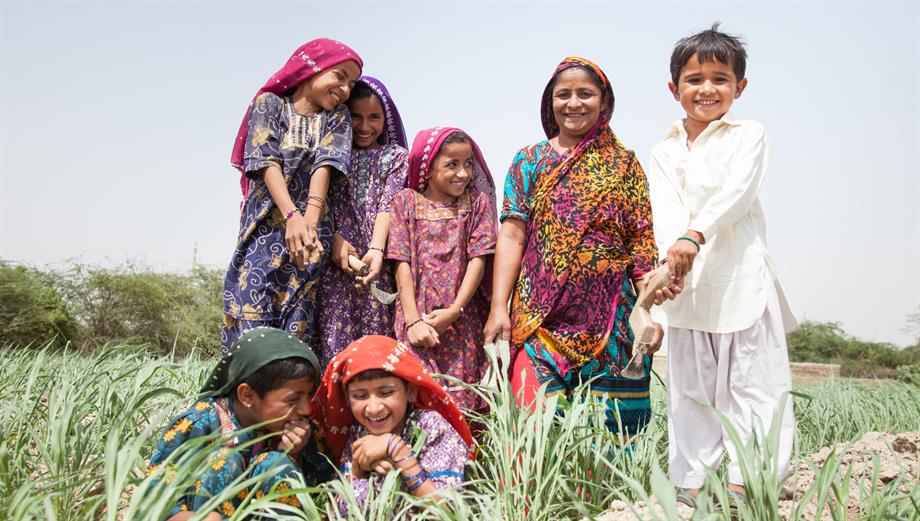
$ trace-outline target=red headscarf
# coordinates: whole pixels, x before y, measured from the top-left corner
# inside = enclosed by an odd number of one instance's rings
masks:
[[[329,363],[319,389],[312,400],[315,419],[325,428],[325,438],[336,459],[340,458],[348,438],[351,427],[355,421],[350,408],[346,389],[349,381],[359,373],[374,369],[382,369],[415,385],[418,391],[414,407],[434,410],[447,420],[460,435],[472,452],[473,440],[470,429],[460,410],[446,392],[428,373],[409,346],[388,337],[376,335],[368,335],[352,343]]]
[[[356,62],[359,68],[363,68],[363,62],[359,55],[345,44],[337,41],[325,38],[318,38],[302,45],[296,50],[281,69],[271,76],[265,84],[256,94],[253,98],[253,102],[263,93],[268,92],[281,96],[296,88],[302,82],[323,71],[340,63],[351,60]],[[231,164],[243,173],[240,181],[243,197],[248,197],[249,184],[243,169],[244,144],[248,134],[248,117],[252,105],[252,101],[243,119],[234,144],[231,156]]]

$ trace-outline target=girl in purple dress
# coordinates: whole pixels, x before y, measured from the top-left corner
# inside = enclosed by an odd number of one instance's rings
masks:
[[[449,375],[468,383],[480,383],[488,361],[482,349],[483,329],[488,313],[488,284],[482,284],[487,262],[494,252],[497,230],[494,184],[476,143],[458,128],[438,127],[420,132],[414,142],[409,158],[409,187],[394,196],[387,258],[397,261],[396,279],[401,291],[395,317],[394,330],[398,339],[411,344],[431,372]],[[481,409],[483,405],[474,392],[449,384],[445,385],[462,408]]]
[[[353,141],[350,175],[337,177],[330,187],[330,207],[335,224],[330,261],[321,279],[318,300],[318,346],[323,367],[349,344],[362,336],[372,334],[391,335],[393,320],[393,309],[391,305],[382,304],[369,294],[366,285],[373,282],[381,290],[388,292],[396,291],[392,264],[383,262],[390,221],[390,203],[394,195],[406,185],[407,163],[406,136],[399,113],[384,85],[375,78],[363,76],[356,83],[348,102],[352,120]],[[348,255],[361,258],[369,267],[369,273],[361,278],[348,265]]]
[[[221,352],[226,357],[243,331],[260,326],[269,326],[285,330],[310,344],[313,325],[316,284],[332,234],[332,223],[325,204],[328,187],[334,176],[348,173],[352,136],[349,113],[344,105],[363,65],[359,56],[342,43],[327,39],[316,39],[298,48],[283,68],[273,75],[257,94],[246,114],[234,145],[231,161],[242,173],[243,202],[237,243],[227,271],[224,287],[224,325],[221,332]]]

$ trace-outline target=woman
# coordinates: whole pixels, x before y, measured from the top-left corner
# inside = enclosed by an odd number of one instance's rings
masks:
[[[630,359],[632,335],[627,322],[635,297],[632,286],[645,287],[641,277],[653,269],[657,259],[646,178],[633,152],[624,148],[608,126],[614,107],[614,94],[606,76],[594,63],[572,56],[560,64],[543,92],[541,115],[547,139],[518,152],[508,172],[495,263],[491,312],[485,328],[486,343],[500,335],[511,341],[513,362],[512,387],[529,406],[541,384],[548,383],[547,394],[570,393],[582,382],[593,379],[592,394],[603,397],[608,408],[607,428],[630,436],[645,426],[650,416],[648,366],[644,378],[637,380],[622,379],[620,371]],[[661,331],[659,326],[653,351],[660,347]],[[511,297],[511,315],[506,305]]]

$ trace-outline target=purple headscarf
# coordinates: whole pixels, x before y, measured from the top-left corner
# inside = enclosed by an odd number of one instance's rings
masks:
[[[399,145],[404,148],[408,148],[408,144],[404,127],[401,117],[387,89],[378,79],[366,75],[361,77],[356,81],[366,84],[375,94],[379,98],[384,110],[385,126],[384,130],[378,138],[378,144],[383,145],[394,143]]]

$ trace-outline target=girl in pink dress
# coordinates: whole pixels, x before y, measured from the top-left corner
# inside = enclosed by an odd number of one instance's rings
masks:
[[[386,258],[396,261],[396,281],[401,290],[395,316],[394,329],[397,339],[410,343],[431,372],[449,375],[468,383],[480,383],[488,362],[483,351],[483,327],[489,311],[488,284],[483,282],[486,268],[494,251],[497,232],[494,183],[477,144],[459,128],[437,127],[420,132],[416,137],[409,158],[408,188],[398,192],[391,202],[392,217]],[[462,408],[482,409],[482,404],[475,394],[449,382],[441,382]]]

